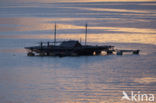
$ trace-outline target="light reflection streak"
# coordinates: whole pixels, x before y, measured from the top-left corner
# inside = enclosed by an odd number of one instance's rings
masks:
[[[0,18],[0,24],[11,24],[26,25],[32,25],[40,23],[50,22],[54,21],[52,22],[61,21],[79,21],[94,20],[118,20],[121,18],[76,18],[78,17],[71,18],[60,18],[62,17],[54,18],[42,18],[30,17],[26,18],[22,17],[23,18]]]
[[[95,27],[91,26],[93,27],[88,27],[88,29],[103,30],[107,29],[107,31],[116,31],[134,33],[138,33],[142,34],[142,33],[146,34],[144,33],[148,34],[152,34],[156,33],[156,30],[155,29],[151,29],[137,28],[120,27]],[[54,30],[54,24],[48,23],[42,23],[44,24],[32,25],[33,26],[19,27],[19,26],[15,28],[15,32],[16,30],[21,31],[28,31],[43,30]],[[72,30],[77,29],[85,29],[85,27],[83,26],[74,25],[66,24],[57,24],[57,30],[74,29]],[[5,31],[4,27],[2,30],[4,29]]]
[[[90,30],[103,30],[103,32],[107,31],[114,32],[123,32],[126,34],[119,33],[121,34],[115,34],[111,33],[107,34],[108,33],[94,34],[90,33],[88,39],[91,42],[111,42],[136,43],[155,44],[156,44],[156,31],[155,29],[139,28],[118,27],[113,27],[99,26],[101,27],[95,26],[89,26],[88,28],[88,32]],[[82,19],[80,18],[41,18],[43,19],[37,18],[16,18],[18,19],[12,18],[14,19],[1,18],[1,24],[8,24],[24,25],[22,26],[9,27],[5,28],[4,26],[0,27],[0,30],[3,31],[33,31],[38,30],[40,31],[45,30],[49,30],[53,32],[54,28],[54,24],[48,22],[53,22],[56,20],[61,21],[80,20]],[[3,38],[22,38],[37,39],[41,39],[54,38],[52,37],[54,36],[45,34],[41,35],[5,35],[0,35],[1,40]],[[84,30],[85,28],[84,26],[68,24],[62,24],[58,23],[57,26],[58,33],[60,29],[61,30]],[[61,34],[56,36],[60,39],[77,39],[84,38],[84,35],[75,33],[76,34]],[[111,21],[118,21],[121,19],[117,18],[83,18],[82,20],[107,20],[107,19]],[[141,20],[140,22],[149,22],[143,19],[138,19],[138,21]],[[126,21],[126,19],[124,19],[121,21]]]
[[[138,83],[145,84],[156,83],[156,78],[148,77],[145,77],[141,78],[136,78],[134,81]]]
[[[61,0],[57,2],[154,2],[156,0],[82,0],[84,1],[80,0]]]
[[[85,10],[98,11],[103,11],[116,12],[124,12],[128,13],[126,12],[140,13],[153,13],[151,12],[155,13],[156,11],[154,10],[137,10],[123,9],[118,9],[104,8],[93,8],[89,7],[91,8],[83,7],[79,8],[81,7],[64,7],[62,8],[67,8],[78,9]]]
[[[69,1],[69,3],[74,2],[83,2],[81,3],[86,2],[153,2],[156,0],[43,0],[45,1],[41,0],[35,1],[38,3],[53,3],[62,2],[60,3],[64,2],[68,3]],[[15,0],[17,4],[18,2],[21,3],[25,3],[34,2],[34,0]],[[5,3],[7,1],[12,3],[11,0],[5,0]],[[4,0],[1,1],[4,2]]]
[[[125,22],[126,22],[126,19],[114,18],[56,18],[58,19],[52,18],[41,18],[43,19],[37,18],[19,18],[15,19],[15,18],[11,20],[10,19],[0,18],[1,22],[0,23],[3,24],[13,24],[11,23],[18,25],[24,25],[22,26],[9,27],[5,28],[4,26],[0,27],[0,30],[3,31],[30,31],[41,30],[39,31],[44,30],[50,30],[54,29],[54,24],[50,23],[47,22],[64,21],[78,21],[82,19],[83,21],[90,20],[106,20],[110,21],[110,23],[114,21],[114,22],[118,23],[118,21]],[[154,29],[135,28],[121,27],[95,27],[91,26],[93,27],[88,27],[88,29],[93,29],[100,30],[98,29],[102,30],[107,29],[110,31],[117,31],[126,32],[143,33],[149,34],[152,33],[156,33],[156,30]],[[81,26],[69,24],[57,24],[57,28],[58,30],[69,29],[84,29],[84,26]],[[149,22],[149,20],[139,19],[134,19],[129,21],[130,22],[136,22],[134,21],[143,22]]]
[[[145,34],[89,34],[88,37],[88,41],[91,42],[95,42],[102,43],[107,42],[124,43],[137,43],[148,44],[152,44],[156,45],[156,35],[154,34],[149,34],[151,35]],[[49,35],[45,34],[43,35],[7,35],[9,36],[5,35],[1,35],[0,37],[1,39],[6,38],[13,38],[17,39],[15,38],[26,39],[47,39],[51,38],[53,41],[53,35]],[[58,40],[59,39],[64,39],[62,40],[69,39],[80,40],[80,37],[84,42],[83,37],[84,39],[84,34],[61,34],[57,35]]]
[[[26,52],[25,49],[19,48],[17,49],[0,49],[0,52],[7,53],[25,53]]]
[[[156,3],[140,3],[136,5],[145,5],[152,6],[156,6]]]

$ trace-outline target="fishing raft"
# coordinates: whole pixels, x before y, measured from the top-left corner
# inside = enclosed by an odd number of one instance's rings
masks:
[[[114,46],[108,45],[99,46],[87,45],[87,23],[85,27],[86,27],[85,38],[85,43],[83,46],[79,41],[75,40],[71,40],[65,41],[60,42],[56,41],[56,22],[55,24],[54,37],[54,41],[52,42],[40,42],[40,45],[38,46],[25,47],[26,50],[28,51],[27,56],[37,56],[35,55],[42,56],[75,56],[92,55],[100,55],[102,51],[103,52],[104,52],[108,55],[113,54],[115,51],[117,55],[122,55],[124,51],[125,52],[132,52],[134,54],[139,54],[139,50],[120,50],[114,49]]]

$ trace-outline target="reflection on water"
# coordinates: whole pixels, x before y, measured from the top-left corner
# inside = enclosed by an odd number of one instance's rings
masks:
[[[149,77],[146,77],[142,78],[136,78],[135,82],[141,83],[142,84],[146,84],[155,83],[156,82],[156,78]]]
[[[140,10],[135,10],[121,9],[117,9],[103,8],[86,8],[82,7],[84,8],[80,7],[82,8],[75,7],[71,7],[73,10],[73,8],[76,9],[88,10],[95,11],[104,11],[117,12],[121,12],[121,13],[125,12],[128,13],[126,12],[139,13],[152,13],[151,9],[150,11]],[[153,12],[156,12],[154,9]],[[67,8],[69,8],[68,6]]]
[[[45,23],[43,22],[47,22],[51,21],[54,22],[58,19],[58,21],[76,21],[81,21],[81,18],[65,18],[50,19],[46,18],[42,19],[38,18],[21,18],[13,19],[7,18],[9,19],[3,18],[2,18],[0,23],[4,25],[5,26],[0,27],[1,32],[8,31],[30,31],[41,30],[39,31],[46,30],[54,30],[54,24],[50,23]],[[98,26],[93,27],[91,22],[91,27],[88,27],[88,29],[105,30],[114,32],[114,31],[118,32],[118,31],[122,32],[135,33],[141,33],[152,34],[156,33],[156,30],[154,29],[144,28],[140,28],[124,27],[111,27],[101,26],[103,27],[96,25]],[[85,27],[83,25],[79,26],[81,25],[64,24],[62,24],[58,23],[57,26],[57,30],[68,29],[85,29]],[[92,20],[90,21],[99,20],[107,20],[116,22],[120,20],[121,19],[107,18],[101,18],[97,19],[93,18],[83,18],[82,21],[87,20]],[[146,20],[136,20],[138,21],[148,23],[146,22],[150,22]],[[16,23],[17,26],[10,26],[8,25],[15,23]],[[126,19],[125,19],[121,21],[126,21]],[[8,29],[11,27],[12,29],[13,30]]]
[[[127,103],[128,101],[121,101],[122,91],[130,92],[131,91],[154,94],[156,95],[156,74],[155,65],[156,59],[156,31],[155,18],[156,14],[155,7],[156,2],[150,2],[151,0],[118,0],[118,2],[113,2],[114,0],[58,0],[39,0],[34,2],[34,0],[14,0],[14,2],[10,0],[1,0],[0,3],[0,75],[0,103]],[[54,23],[57,22],[57,39],[74,39],[78,40],[81,38],[83,42],[85,29],[84,25],[88,22],[88,42],[95,44],[101,44],[109,42],[108,45],[114,45],[122,49],[141,49],[141,55],[128,55],[118,56],[114,55],[108,56],[99,56],[65,57],[61,58],[57,57],[27,57],[23,47],[35,45],[38,43],[35,42],[53,39]],[[145,2],[135,2],[137,1],[147,1]],[[126,2],[128,1],[134,1],[132,2]]]
[[[57,2],[148,2],[146,1],[151,2],[149,1],[154,2],[154,0],[82,0],[84,1],[76,0],[72,1],[74,0],[61,0]],[[50,3],[50,0],[46,0],[49,1]]]
[[[0,64],[5,68],[0,70],[1,91],[5,91],[4,94],[0,93],[1,101],[7,103],[11,102],[13,103],[24,102],[26,101],[30,103],[48,103],[52,102],[59,103],[85,103],[92,102],[98,103],[105,102],[113,103],[115,102],[122,103],[121,98],[123,90],[127,92],[134,91],[140,91],[144,93],[151,93],[155,94],[155,65],[154,58],[152,59],[150,55],[146,56],[125,56],[121,57],[113,56],[108,56],[78,57],[69,57],[61,58],[53,57],[55,58],[47,57],[42,57],[44,58],[36,57],[32,58],[28,57],[22,57],[22,61],[20,56],[10,56],[10,63],[5,59]],[[3,64],[7,61],[9,63],[9,67]],[[8,57],[3,57],[4,58]]]
[[[56,0],[43,0],[45,1],[41,0],[37,0],[39,1],[35,1],[35,4],[36,2],[43,3],[50,3],[63,2],[71,3],[72,2],[94,2],[92,3],[97,2],[154,2],[154,0],[73,0],[75,1],[71,0],[58,0],[60,1]],[[29,2],[33,3],[34,1],[35,0],[14,0],[14,2],[19,3],[29,3]],[[9,2],[14,3],[10,0],[3,0],[0,2],[4,3]]]
[[[0,49],[0,52],[11,53],[26,53],[26,51],[24,49],[20,48],[18,49]]]
[[[93,42],[102,43],[107,42],[124,43],[139,43],[148,44],[152,44],[156,45],[156,35],[154,34],[147,35],[143,34],[89,34],[88,36],[88,40],[89,42]],[[53,36],[52,34],[46,35],[47,34],[42,34],[40,35],[6,35],[6,36],[4,35],[0,36],[1,40],[3,38],[12,38],[17,39],[15,38],[22,39],[52,39],[53,41]],[[58,36],[57,34],[57,39],[69,40],[70,39],[79,40],[81,39],[83,43],[84,39],[84,34],[59,34]]]
[[[6,25],[4,26],[0,26],[0,31],[1,29],[2,34],[0,34],[0,38],[19,38],[40,39],[44,39],[53,38],[52,34],[54,30],[54,24],[48,22],[53,22],[57,19],[52,18],[41,18],[43,19],[37,18],[1,18],[1,24]],[[97,26],[93,26],[92,22],[88,28],[89,35],[88,36],[88,41],[91,42],[109,42],[136,43],[156,44],[156,34],[155,36],[156,30],[154,29],[144,28],[140,28],[120,27],[115,27]],[[57,35],[57,38],[60,39],[74,39],[79,40],[84,38],[84,31],[85,27],[81,25],[68,24],[64,24],[58,23],[57,26],[57,33],[60,35]],[[83,18],[83,20],[88,20],[92,21],[97,20],[107,20],[116,22],[120,20],[121,19],[109,18],[110,19],[104,18],[97,18],[99,19],[93,18]],[[58,20],[63,22],[66,21],[66,22],[70,20],[78,22],[82,20],[80,18],[58,18]],[[150,22],[146,20],[145,20],[141,20],[138,22]],[[66,34],[65,32],[64,34],[65,30],[69,31]],[[8,31],[14,31],[14,34],[10,32]],[[11,25],[13,26],[9,25],[12,24],[17,25],[15,26]],[[47,30],[49,34],[44,34],[46,33]],[[96,34],[91,33],[94,31]],[[35,32],[40,34],[34,34]],[[123,20],[121,21],[127,21],[125,20],[127,19]],[[78,34],[80,32],[83,34]],[[41,33],[39,32],[44,31]],[[19,35],[15,34],[18,33]],[[75,32],[79,31],[78,32],[78,33]],[[100,33],[97,32],[100,31]],[[6,32],[7,34],[7,35],[5,34]],[[31,34],[26,34],[29,33]]]

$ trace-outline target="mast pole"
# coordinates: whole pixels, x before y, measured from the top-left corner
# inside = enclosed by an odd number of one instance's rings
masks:
[[[56,22],[55,24],[54,35],[54,47],[56,43]]]
[[[87,43],[87,25],[88,27],[87,23],[86,25],[85,28],[86,26],[85,37],[85,47]]]

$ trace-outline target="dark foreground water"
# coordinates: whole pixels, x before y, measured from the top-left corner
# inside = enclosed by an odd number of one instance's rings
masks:
[[[127,103],[131,103],[136,101],[121,100],[124,90],[130,98],[132,91],[135,94],[152,94],[156,97],[156,32],[155,28],[156,18],[156,9],[155,11],[156,2],[132,2],[104,2],[104,0],[88,1],[86,0],[74,2],[69,0],[54,1],[56,0],[43,0],[36,1],[30,0],[17,0],[13,1],[9,0],[1,0],[0,3],[0,103]],[[140,49],[141,51],[140,55],[134,55],[128,54],[121,56],[112,55],[106,56],[93,56],[71,57],[65,57],[61,58],[57,57],[27,57],[26,52],[23,48],[27,46],[37,45],[39,41],[45,41],[53,39],[54,22],[57,22],[57,38],[60,40],[75,39],[84,41],[84,25],[88,22],[88,38],[89,44],[98,45],[106,44],[113,45],[117,48],[128,49]],[[144,100],[142,103],[150,103],[144,99]],[[156,102],[155,99],[152,103]]]

